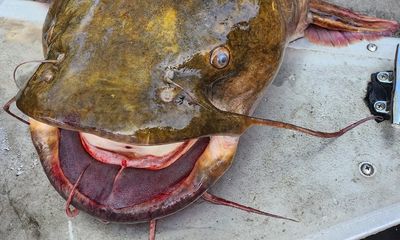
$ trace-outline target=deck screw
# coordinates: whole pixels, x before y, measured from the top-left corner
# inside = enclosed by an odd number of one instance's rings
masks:
[[[385,102],[381,101],[377,102],[374,104],[374,106],[375,110],[379,112],[385,111],[387,107]]]
[[[376,52],[378,50],[378,46],[376,45],[377,44],[371,43],[367,45],[367,49],[371,52]]]
[[[374,176],[376,172],[375,167],[372,163],[368,162],[362,162],[361,164],[360,162],[359,168],[361,175],[363,175],[365,177],[370,177]]]
[[[379,72],[377,75],[378,82],[379,81],[383,83],[390,83],[392,82],[390,78],[391,78],[389,73],[387,72]]]

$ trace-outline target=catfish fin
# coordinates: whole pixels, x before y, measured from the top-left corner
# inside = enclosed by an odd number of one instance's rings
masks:
[[[310,2],[309,15],[311,23],[309,27],[305,31],[304,36],[313,43],[337,47],[346,46],[350,44],[364,40],[376,40],[382,37],[393,35],[400,27],[399,22],[376,18],[359,14],[345,8],[341,7],[319,0],[311,0]]]
[[[365,40],[370,41],[374,41],[386,36],[390,36],[393,34],[383,33],[376,33],[364,32],[366,33],[358,32],[348,32],[335,30],[331,30],[314,25],[310,25],[305,31],[304,36],[311,42],[317,44],[329,46],[334,47],[344,47],[354,43],[359,42]]]

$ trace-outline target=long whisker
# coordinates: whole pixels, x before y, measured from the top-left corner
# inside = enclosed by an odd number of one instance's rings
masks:
[[[258,210],[258,209],[253,208],[246,206],[218,197],[207,192],[205,192],[202,196],[203,199],[208,202],[217,205],[227,206],[251,213],[257,214],[269,217],[280,219],[287,220],[295,222],[299,222],[300,221],[294,219],[281,216]]]
[[[150,221],[149,226],[150,230],[149,235],[149,240],[155,240],[156,232],[156,220],[154,219]]]
[[[16,76],[17,70],[22,66],[29,63],[52,63],[56,64],[63,60],[64,56],[63,54],[59,56],[57,60],[36,60],[26,61],[19,64],[14,68],[13,73],[13,78],[14,82],[18,85],[17,83]],[[3,107],[3,110],[18,120],[28,125],[30,125],[30,123],[10,111],[10,107],[12,103],[16,101],[16,97],[14,97],[6,103]]]
[[[18,120],[28,125],[29,125],[31,124],[27,121],[16,115],[10,111],[10,107],[12,103],[16,101],[16,97],[14,97],[8,101],[3,107],[3,109],[4,111]]]
[[[68,217],[72,218],[76,217],[79,213],[79,210],[76,208],[75,207],[72,211],[71,208],[71,204],[73,200],[75,193],[75,192],[78,187],[79,183],[80,183],[83,176],[86,171],[91,165],[92,164],[88,164],[84,169],[79,176],[70,193],[66,203],[65,210]]]
[[[349,131],[361,125],[366,122],[373,120],[382,120],[382,117],[378,116],[371,116],[366,118],[365,118],[354,123],[336,132],[325,132],[317,131],[302,127],[287,123],[270,120],[266,119],[253,118],[249,121],[254,125],[269,126],[271,127],[292,130],[310,135],[321,138],[337,138],[343,135]]]

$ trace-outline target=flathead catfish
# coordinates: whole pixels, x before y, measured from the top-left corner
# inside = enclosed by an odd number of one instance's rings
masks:
[[[376,118],[371,116],[337,132],[325,133],[271,120],[254,118],[250,116],[267,86],[271,83],[279,69],[286,45],[291,41],[303,36],[318,44],[343,46],[365,39],[373,39],[391,34],[400,28],[397,22],[364,16],[343,8],[318,0],[262,0],[184,1],[162,0],[157,1],[123,0],[116,1],[98,0],[83,1],[71,0],[56,0],[51,5],[43,30],[43,45],[45,60],[14,99],[19,109],[30,117],[30,126],[33,142],[38,152],[46,174],[55,188],[67,201],[66,211],[69,216],[74,216],[78,208],[104,221],[132,223],[150,221],[152,239],[155,231],[155,220],[174,213],[202,197],[211,203],[225,205],[260,214],[291,220],[234,203],[212,195],[206,192],[228,169],[236,151],[240,135],[252,126],[259,125],[290,129],[325,138],[338,137],[364,122]],[[11,101],[4,107],[7,112]],[[71,203],[76,209],[70,210]]]

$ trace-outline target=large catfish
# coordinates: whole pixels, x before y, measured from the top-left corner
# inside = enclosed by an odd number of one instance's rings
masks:
[[[316,43],[334,46],[342,46],[365,39],[373,39],[391,34],[400,28],[397,22],[368,17],[319,0],[189,0],[185,1],[169,0],[146,1],[142,0],[56,0],[51,5],[43,30],[43,44],[45,60],[15,98],[18,108],[29,117],[32,138],[47,176],[55,188],[67,201],[67,214],[74,217],[78,208],[105,221],[131,223],[151,221],[151,239],[155,232],[155,220],[174,213],[202,197],[209,202],[238,208],[255,213],[278,217],[213,196],[206,192],[224,173],[230,166],[238,145],[239,137],[249,126],[262,125],[296,130],[320,137],[338,137],[357,125],[374,118],[366,118],[336,133],[323,133],[284,123],[250,117],[265,89],[274,78],[280,66],[286,45],[291,41],[304,36]],[[4,107],[7,112],[12,100]],[[77,208],[71,211],[70,204]]]

